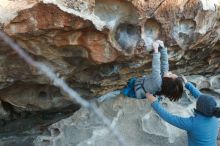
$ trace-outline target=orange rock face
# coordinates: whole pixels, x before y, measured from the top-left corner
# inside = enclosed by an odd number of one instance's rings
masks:
[[[19,34],[28,34],[32,37],[38,39],[42,34],[45,34],[45,31],[49,31],[49,33],[46,33],[45,40],[48,45],[55,45],[55,47],[64,47],[69,45],[76,46],[81,46],[84,50],[89,52],[87,58],[97,63],[105,63],[114,61],[117,57],[117,54],[114,48],[112,48],[110,43],[107,42],[107,34],[106,34],[95,29],[92,23],[88,21],[86,21],[81,18],[64,12],[60,10],[57,6],[49,4],[50,5],[39,4],[30,9],[26,10],[20,12],[18,17],[15,18],[11,23],[4,28],[4,31],[13,36]],[[25,48],[29,49],[38,47],[43,44],[38,43],[33,40],[34,46],[25,46]],[[21,40],[24,45],[27,43]],[[50,47],[53,51],[55,48]],[[55,58],[54,53],[52,57]],[[28,37],[24,37],[25,40]],[[40,54],[44,56],[46,54]],[[30,40],[28,44],[32,41]]]
[[[163,40],[168,48],[170,57],[170,69],[176,73],[191,74],[219,74],[220,70],[220,10],[220,5],[211,1],[208,3],[203,0],[131,0],[124,1],[118,0],[96,0],[76,1],[60,0],[60,2],[47,0],[48,1],[37,2],[31,7],[19,9],[16,16],[10,19],[10,23],[0,22],[2,30],[14,39],[27,52],[35,59],[43,62],[49,65],[63,78],[85,96],[89,97],[101,94],[111,90],[121,88],[131,76],[141,76],[149,73],[151,66],[151,57],[148,52],[152,49],[152,42],[158,39]],[[32,67],[24,63],[2,40],[0,43],[0,62],[1,66],[0,71],[1,75],[0,80],[2,89],[17,82],[32,82],[36,84],[52,84],[48,80]]]

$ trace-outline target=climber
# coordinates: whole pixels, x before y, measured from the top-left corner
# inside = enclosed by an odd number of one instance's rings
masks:
[[[156,97],[149,93],[146,94],[147,99],[151,104],[151,105],[161,118],[172,125],[187,131],[188,139],[188,146],[217,146],[218,126],[218,119],[216,118],[220,118],[220,107],[217,107],[217,104],[214,98],[214,97],[207,95],[202,94],[194,85],[190,83],[185,79],[184,80],[185,86],[197,100],[196,104],[196,108],[193,116],[186,118],[173,115],[168,112],[161,106]]]
[[[129,97],[140,99],[146,98],[145,93],[148,92],[152,93],[154,95],[164,95],[164,96],[169,98],[171,101],[175,101],[181,98],[183,90],[183,86],[181,78],[174,74],[168,71],[169,69],[168,59],[167,48],[164,47],[164,45],[163,41],[159,40],[158,40],[153,43],[153,47],[154,53],[153,51],[152,70],[152,74],[144,77],[138,78],[130,78],[126,87],[122,89],[121,93]],[[161,63],[160,60],[160,55],[161,57]]]

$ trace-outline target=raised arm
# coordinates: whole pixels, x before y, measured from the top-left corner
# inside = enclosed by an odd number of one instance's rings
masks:
[[[189,90],[192,95],[196,98],[197,98],[202,94],[199,90],[199,89],[195,87],[192,83],[188,82],[185,84],[185,88]]]
[[[161,76],[163,77],[165,73],[169,71],[169,67],[168,56],[167,49],[164,45],[164,42],[160,40],[155,41],[159,44],[159,50],[161,54]]]
[[[160,50],[161,56],[161,76],[163,77],[165,73],[169,71],[169,67],[168,58],[167,48],[163,47],[162,46]]]
[[[160,53],[158,52],[159,53],[155,53],[153,54],[152,65],[152,75],[153,79],[155,79],[156,82],[156,79],[160,79],[161,81],[161,75],[160,60]]]
[[[161,118],[172,125],[184,130],[189,131],[191,130],[192,126],[192,119],[191,117],[185,118],[177,116],[174,115],[166,111],[160,104],[157,100],[155,101],[150,105],[153,107],[153,108],[158,114]]]
[[[152,77],[155,83],[159,86],[161,86],[162,81],[161,74],[160,58],[161,55],[160,52],[158,52],[159,43],[158,42],[154,42],[153,45],[154,50],[152,62]]]

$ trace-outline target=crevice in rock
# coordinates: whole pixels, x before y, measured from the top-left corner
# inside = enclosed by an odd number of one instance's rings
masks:
[[[48,96],[47,92],[43,91],[40,91],[38,97],[44,99],[48,98]]]
[[[148,50],[152,50],[152,45],[155,40],[160,39],[161,39],[161,29],[160,25],[161,26],[156,20],[152,19],[147,19],[145,24],[144,27],[144,32],[142,32],[143,38],[145,42],[147,49]]]
[[[153,17],[154,13],[158,10],[163,3],[167,1],[165,0],[161,1],[161,2],[155,9],[153,13],[152,11],[151,17]]]
[[[196,25],[196,22],[194,20],[188,19],[184,19],[180,20],[178,25],[174,26],[173,35],[173,37],[176,41],[179,46],[181,46],[181,48],[186,49],[187,49],[194,40],[196,40],[196,35],[194,33]]]
[[[0,97],[1,101],[0,108],[0,137],[2,138],[10,136],[21,136],[26,133],[31,134],[28,136],[33,136],[43,132],[46,127],[51,124],[57,121],[70,115],[81,107],[77,104],[71,102],[73,101],[68,100],[68,96],[62,94],[60,90],[56,87],[49,85],[38,84],[18,82],[6,88],[0,90]],[[52,134],[57,135],[60,133],[57,129],[54,129]]]
[[[140,27],[132,24],[123,23],[121,24],[117,27],[117,28],[115,36],[116,41],[117,41],[120,46],[122,50],[123,51],[128,54],[132,54],[134,51],[136,47],[141,39],[141,31]]]
[[[46,139],[43,139],[42,142],[42,146],[46,146],[50,145],[50,140]]]
[[[13,84],[13,85],[1,90],[0,93],[0,99],[11,104],[16,107],[22,111],[36,111],[52,109],[57,109],[70,105],[71,103],[63,98],[63,97],[65,96],[61,94],[60,89],[54,86],[41,84],[37,84],[27,83],[18,82]],[[32,109],[31,106],[32,106],[34,107]],[[67,97],[65,97],[65,98],[69,98]]]
[[[106,22],[106,24],[109,28],[113,28],[117,26],[119,23],[123,23],[125,22],[129,23],[134,24],[138,23],[138,20],[139,16],[137,12],[137,11],[132,4],[124,1],[112,0],[104,0],[106,1],[101,0],[97,0],[95,1],[94,14],[97,16],[102,20]]]
[[[51,134],[51,135],[55,137],[59,135],[60,134],[60,130],[57,128],[52,128],[51,130],[50,128]]]
[[[210,82],[212,90],[213,89],[220,89],[220,75],[216,75],[218,76],[211,77]]]
[[[6,105],[10,107],[10,115],[8,119],[1,119],[0,122],[0,134],[1,140],[5,138],[14,137],[18,138],[20,137],[24,138],[24,140],[31,137],[35,137],[42,134],[45,135],[54,136],[58,136],[59,134],[59,129],[53,129],[48,133],[47,127],[52,124],[57,122],[64,118],[66,118],[76,111],[79,110],[80,106],[75,104],[75,105],[68,106],[64,108],[57,110],[50,109],[50,110],[39,111],[35,112],[36,111],[29,112],[31,111],[25,111],[19,112],[15,110],[13,106],[7,103],[4,104],[8,104]],[[32,144],[34,139],[32,139],[31,142]],[[28,137],[26,138],[23,137]]]

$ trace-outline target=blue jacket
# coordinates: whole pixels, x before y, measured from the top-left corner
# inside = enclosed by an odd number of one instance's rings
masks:
[[[170,124],[179,128],[187,131],[188,141],[188,146],[217,146],[218,126],[218,119],[215,117],[209,117],[202,115],[198,113],[195,113],[195,115],[187,118],[185,118],[173,115],[165,110],[160,104],[158,101],[156,101],[152,103],[152,105],[153,109],[158,113],[160,117]],[[190,83],[186,83],[185,87],[189,90],[194,97],[197,98],[201,95],[201,92]]]

